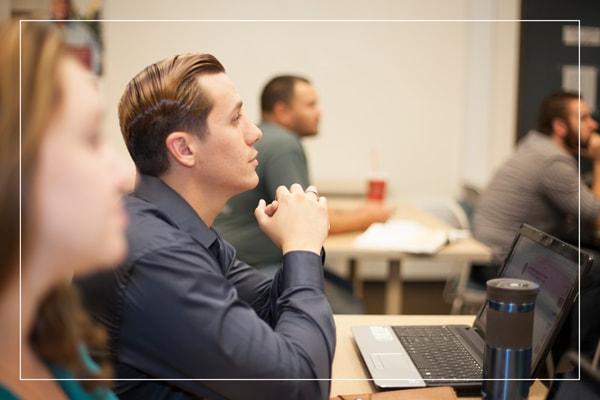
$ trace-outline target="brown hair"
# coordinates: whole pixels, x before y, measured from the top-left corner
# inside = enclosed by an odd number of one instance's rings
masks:
[[[206,119],[213,106],[212,101],[198,83],[196,78],[203,74],[225,72],[224,67],[213,55],[197,53],[176,56],[148,66],[134,77],[128,84],[119,104],[119,120],[122,133],[129,152],[140,173],[158,177],[167,171],[169,164],[165,142],[166,136],[175,131],[183,131],[192,133],[202,137],[206,132]]]
[[[19,124],[21,119],[21,170],[22,226],[23,230],[22,245],[23,262],[27,261],[27,250],[32,244],[28,233],[33,226],[30,194],[36,173],[38,154],[48,126],[61,104],[61,80],[59,76],[59,65],[69,55],[59,33],[49,24],[22,22],[21,32],[18,22],[14,21],[0,27],[0,208],[0,224],[3,228],[1,236],[0,260],[0,291],[18,271],[19,237]],[[76,293],[71,285],[64,283],[51,288],[38,306],[37,313],[30,337],[32,347],[36,353],[46,361],[68,369],[78,377],[88,377],[87,369],[79,353],[81,343],[87,344],[91,349],[104,348],[107,335],[95,325],[83,311]],[[98,359],[102,368],[98,378],[110,377],[111,371],[107,364]],[[99,385],[96,381],[82,383],[89,388]],[[19,53],[21,48],[21,70],[19,71]],[[21,103],[19,108],[19,89],[21,92]],[[19,73],[22,81],[19,88]]]
[[[24,24],[22,39],[22,84],[21,88],[22,98],[22,151],[21,155],[23,186],[23,194],[28,193],[44,128],[59,102],[60,88],[56,79],[47,79],[51,76],[57,76],[58,55],[64,53],[64,47],[57,34],[39,24]],[[2,195],[0,199],[0,206],[3,211],[0,224],[6,228],[6,238],[2,238],[3,246],[0,251],[0,259],[8,265],[17,264],[19,238],[18,234],[19,214],[19,73],[19,26],[16,21],[2,26],[0,46],[1,60],[0,123],[1,141],[0,148],[2,164],[0,171],[0,184]],[[0,273],[0,282],[4,282],[11,271],[4,267]],[[28,197],[23,195],[23,209],[27,208]],[[27,225],[28,213],[23,213],[23,226]]]
[[[292,75],[283,75],[272,78],[263,89],[261,96],[261,109],[263,113],[271,113],[276,103],[282,102],[288,105],[294,94],[294,89],[296,82],[302,82],[310,84],[309,80],[303,77]]]
[[[552,123],[555,118],[561,119],[568,123],[568,116],[569,112],[568,107],[568,102],[575,100],[579,100],[578,94],[573,92],[561,91],[563,90],[552,93],[544,98],[540,107],[538,115],[538,119],[537,130],[546,135],[551,135],[553,131]]]

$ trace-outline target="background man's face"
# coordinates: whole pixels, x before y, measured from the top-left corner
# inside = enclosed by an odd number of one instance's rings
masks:
[[[580,124],[581,142],[581,148],[585,148],[588,146],[591,135],[598,129],[598,122],[592,118],[588,105],[585,101],[581,100],[580,105],[580,113],[579,113],[577,100],[571,100],[568,105],[569,115],[567,123],[567,134],[565,137],[565,142],[567,146],[573,149],[577,149],[579,146],[578,120]]]
[[[291,113],[291,130],[301,136],[313,136],[318,134],[318,130],[320,118],[320,110],[318,107],[318,96],[316,91],[312,85],[300,81],[295,83],[294,88],[294,94],[288,106]]]

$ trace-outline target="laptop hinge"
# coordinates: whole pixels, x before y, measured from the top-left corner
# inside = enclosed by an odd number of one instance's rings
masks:
[[[480,365],[483,366],[483,355],[485,346],[485,342],[478,332],[474,327],[466,325],[449,325],[448,327],[458,338],[461,342],[470,352],[475,358]]]

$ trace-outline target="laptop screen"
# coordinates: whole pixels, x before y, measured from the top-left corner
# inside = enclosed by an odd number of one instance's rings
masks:
[[[562,319],[562,314],[568,310],[564,303],[572,301],[576,288],[578,275],[577,254],[576,249],[553,238],[544,234],[544,238],[534,235],[527,235],[528,227],[524,227],[518,236],[500,274],[501,277],[524,279],[538,283],[540,287],[535,306],[532,348],[532,366],[536,367],[547,346]],[[485,320],[487,309],[486,303],[474,325],[485,335]],[[530,233],[541,234],[541,232],[532,230]]]

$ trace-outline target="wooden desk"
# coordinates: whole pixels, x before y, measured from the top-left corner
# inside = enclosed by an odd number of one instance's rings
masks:
[[[360,233],[330,235],[326,241],[324,246],[328,255],[333,256],[347,260],[352,276],[357,276],[356,268],[357,262],[362,259],[377,260],[386,260],[388,267],[388,271],[385,289],[385,314],[401,314],[402,285],[401,264],[404,260],[414,259],[449,262],[456,263],[461,263],[466,266],[474,262],[488,262],[491,258],[491,252],[489,248],[472,238],[460,240],[447,245],[441,250],[435,254],[429,255],[416,255],[393,250],[368,249],[356,247],[353,242]],[[401,204],[397,210],[393,218],[414,220],[427,226],[436,228],[449,229],[447,225],[433,216],[409,204]],[[339,207],[341,205],[331,202]]]
[[[472,324],[475,316],[423,316],[407,315],[401,316],[379,315],[334,315],[337,329],[337,345],[333,363],[332,374],[331,397],[343,394],[352,394],[371,393],[376,391],[369,378],[370,377],[352,337],[351,327],[361,325],[427,325],[450,324]],[[531,388],[529,400],[535,400],[546,399],[547,388],[537,380]]]

